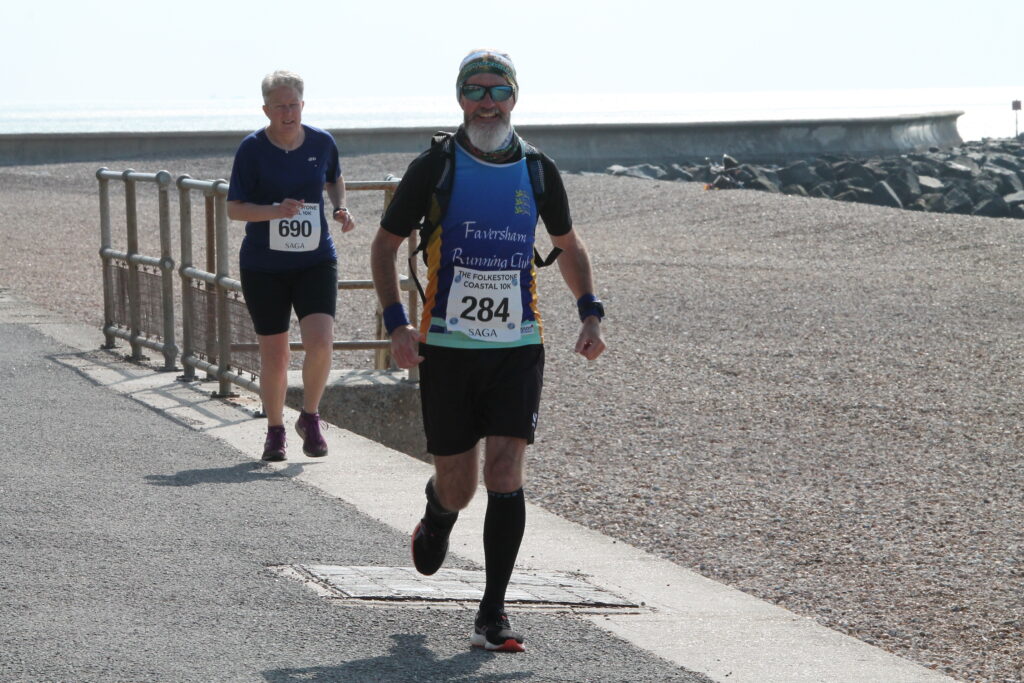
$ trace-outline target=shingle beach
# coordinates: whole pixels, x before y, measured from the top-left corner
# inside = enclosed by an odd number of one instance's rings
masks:
[[[529,453],[527,496],[553,512],[963,681],[1024,681],[1024,335],[1024,221],[910,211],[749,191],[705,191],[699,183],[662,182],[598,174],[564,175],[576,225],[590,249],[600,297],[605,301],[607,354],[592,364],[571,353],[578,327],[574,301],[554,267],[539,274],[548,355],[538,441]],[[4,245],[0,252],[0,288],[97,328],[97,347],[103,340],[96,168],[160,170],[206,179],[229,177],[230,156],[0,167]],[[350,193],[349,203],[360,227],[338,239],[342,278],[369,278],[368,249],[382,209],[380,193]],[[371,294],[340,293],[338,337],[368,336],[373,328]],[[411,155],[388,154],[342,159],[347,180],[374,180],[403,173]],[[123,247],[123,193],[113,193],[115,246]],[[338,354],[340,365],[370,367],[371,353]],[[155,215],[155,193],[139,188],[142,217]],[[159,244],[151,228],[141,240],[155,255]],[[231,225],[236,246],[243,227]]]

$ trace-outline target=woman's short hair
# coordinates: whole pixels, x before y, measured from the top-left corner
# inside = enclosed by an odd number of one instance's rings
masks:
[[[277,88],[285,86],[295,89],[299,96],[300,101],[303,97],[304,85],[303,79],[297,74],[293,72],[285,70],[278,70],[265,76],[262,82],[262,94],[265,104],[267,104],[270,93]]]

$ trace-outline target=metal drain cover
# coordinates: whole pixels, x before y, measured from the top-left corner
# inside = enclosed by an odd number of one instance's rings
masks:
[[[485,571],[442,569],[432,576],[423,576],[409,567],[340,566],[303,564],[272,567],[279,573],[313,583],[328,597],[376,601],[403,601],[437,603],[478,601],[482,597],[485,583]],[[604,608],[639,608],[637,604],[599,587],[593,585],[576,575],[560,571],[514,572],[506,594],[506,602],[524,605],[559,607]]]

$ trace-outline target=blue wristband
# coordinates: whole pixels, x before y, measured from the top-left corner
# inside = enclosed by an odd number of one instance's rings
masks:
[[[602,302],[592,293],[588,293],[579,298],[577,302],[577,306],[581,322],[590,316],[596,316],[600,322],[605,315]]]
[[[410,324],[404,307],[401,302],[396,302],[383,310],[382,314],[384,325],[389,336],[399,327]]]

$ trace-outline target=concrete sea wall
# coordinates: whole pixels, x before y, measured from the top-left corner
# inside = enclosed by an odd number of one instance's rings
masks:
[[[613,164],[666,164],[714,158],[726,153],[749,162],[774,162],[832,154],[864,156],[925,151],[932,147],[946,148],[961,144],[955,121],[964,112],[954,111],[885,117],[777,121],[633,124],[579,124],[518,126],[519,132],[555,159],[564,171],[601,171]],[[16,134],[0,135],[0,165],[37,164],[73,161],[112,161],[150,154],[191,156],[232,154],[247,131],[197,132]],[[332,129],[345,155],[388,153],[416,153],[424,148],[435,128]]]

